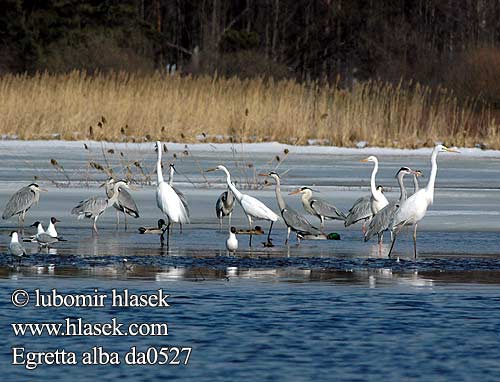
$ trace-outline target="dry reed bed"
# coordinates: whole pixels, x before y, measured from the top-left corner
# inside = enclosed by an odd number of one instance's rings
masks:
[[[62,75],[39,74],[34,76],[22,75],[6,75],[0,78],[0,134],[15,135],[23,139],[47,139],[57,136],[63,139],[100,139],[114,141],[164,140],[195,142],[203,132],[211,140],[232,138],[237,141],[278,141],[303,145],[309,138],[336,145],[350,146],[359,141],[368,141],[370,145],[408,147],[431,146],[435,140],[462,146],[469,146],[482,142],[493,148],[500,148],[499,125],[486,108],[480,108],[472,101],[461,102],[444,88],[435,91],[417,84],[403,87],[372,81],[356,84],[349,91],[318,84],[299,84],[293,81],[272,82],[259,79],[247,80],[206,77],[166,77],[159,74],[144,76],[125,73],[87,75],[81,71]]]

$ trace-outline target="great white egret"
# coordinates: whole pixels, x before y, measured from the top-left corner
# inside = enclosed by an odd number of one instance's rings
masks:
[[[370,186],[371,190],[371,210],[374,215],[388,204],[388,200],[383,193],[383,189],[379,190],[376,186],[375,178],[378,171],[379,163],[377,157],[373,156],[370,156],[360,161],[363,162],[374,162],[374,167],[371,176]]]
[[[250,233],[249,246],[251,246],[252,240],[252,219],[261,220],[266,220],[271,222],[267,238],[267,245],[272,245],[270,237],[273,225],[280,217],[259,200],[249,195],[240,192],[231,181],[231,177],[229,172],[226,167],[222,165],[219,165],[215,168],[205,170],[208,172],[219,170],[223,171],[226,175],[226,181],[228,186],[238,202],[240,204],[246,215],[249,223]]]
[[[402,203],[395,215],[391,224],[392,237],[392,241],[389,253],[390,258],[397,236],[404,226],[410,225],[414,225],[413,239],[414,247],[414,257],[417,258],[417,247],[416,243],[417,239],[417,227],[418,223],[425,215],[429,206],[433,204],[435,182],[438,168],[437,161],[438,152],[446,152],[459,153],[456,149],[447,148],[447,147],[439,143],[433,150],[431,156],[431,173],[426,187],[420,189]]]
[[[156,198],[158,207],[168,218],[167,231],[167,240],[169,239],[170,233],[170,228],[172,223],[180,223],[182,224],[189,223],[189,215],[181,199],[172,187],[164,181],[162,172],[161,157],[162,150],[161,141],[156,141],[157,161],[157,179]]]
[[[187,199],[182,191],[181,191],[176,187],[173,184],[174,177],[174,173],[177,173],[177,169],[176,169],[174,164],[170,162],[169,167],[169,179],[168,183],[176,193],[179,197],[186,211],[188,218],[190,217],[189,205]],[[180,223],[180,231],[182,234],[182,223]]]
[[[305,211],[319,218],[320,222],[320,228],[324,229],[325,219],[339,220],[344,221],[346,220],[346,215],[335,206],[333,204],[329,203],[322,199],[313,196],[313,190],[309,187],[302,187],[290,193],[292,195],[301,194],[301,201]]]

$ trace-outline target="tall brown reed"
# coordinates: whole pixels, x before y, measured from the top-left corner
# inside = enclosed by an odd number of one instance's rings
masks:
[[[249,141],[278,141],[297,144],[306,144],[309,138],[336,145],[349,146],[363,140],[372,145],[407,147],[432,145],[434,141],[442,141],[452,144],[470,146],[482,141],[491,147],[500,148],[498,132],[499,124],[487,108],[478,106],[473,100],[460,100],[445,89],[432,90],[418,84],[393,85],[376,81],[357,83],[349,90],[317,83],[301,84],[291,80],[276,82],[259,79],[245,80],[235,78],[164,76],[159,73],[149,76],[143,76],[126,73],[97,74],[91,75],[77,71],[64,75],[39,74],[34,76],[22,75],[5,75],[0,78],[0,134],[16,135],[23,139],[88,139],[118,141],[166,140],[196,142],[200,134],[204,133],[208,141],[222,140]]]

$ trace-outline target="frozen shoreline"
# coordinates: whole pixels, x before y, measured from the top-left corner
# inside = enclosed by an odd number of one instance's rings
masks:
[[[190,151],[201,152],[207,152],[230,153],[234,150],[240,153],[259,153],[280,154],[286,149],[295,154],[343,155],[347,156],[358,155],[401,156],[429,156],[433,148],[405,149],[374,147],[356,148],[346,147],[310,145],[298,146],[284,144],[277,142],[251,143],[195,143],[191,144],[168,142],[161,142],[166,144],[168,149],[174,151],[183,151],[187,146]],[[154,142],[136,143],[125,142],[83,141],[41,140],[34,141],[28,140],[0,140],[0,149],[17,149],[21,147],[25,149],[33,148],[40,149],[46,148],[51,150],[80,148],[86,143],[90,148],[97,147],[134,150],[150,150]],[[473,158],[500,158],[500,150],[484,150],[477,148],[459,148],[461,155]]]

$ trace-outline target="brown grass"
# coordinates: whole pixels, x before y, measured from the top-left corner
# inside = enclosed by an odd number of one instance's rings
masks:
[[[205,134],[207,141],[227,140],[246,141],[278,141],[303,145],[309,139],[318,139],[325,143],[350,147],[360,140],[366,140],[373,146],[420,147],[440,141],[467,147],[483,141],[490,147],[500,148],[499,125],[486,108],[480,108],[472,101],[459,101],[451,92],[441,89],[435,91],[417,84],[393,85],[372,81],[356,84],[349,91],[318,84],[305,85],[290,80],[277,82],[256,79],[247,80],[206,77],[166,77],[159,74],[144,76],[122,73],[90,76],[79,71],[64,75],[41,74],[34,76],[22,76],[7,75],[0,78],[0,134],[16,135],[22,139],[88,139],[118,141],[139,141],[159,139],[169,141],[196,142],[200,134]]]

